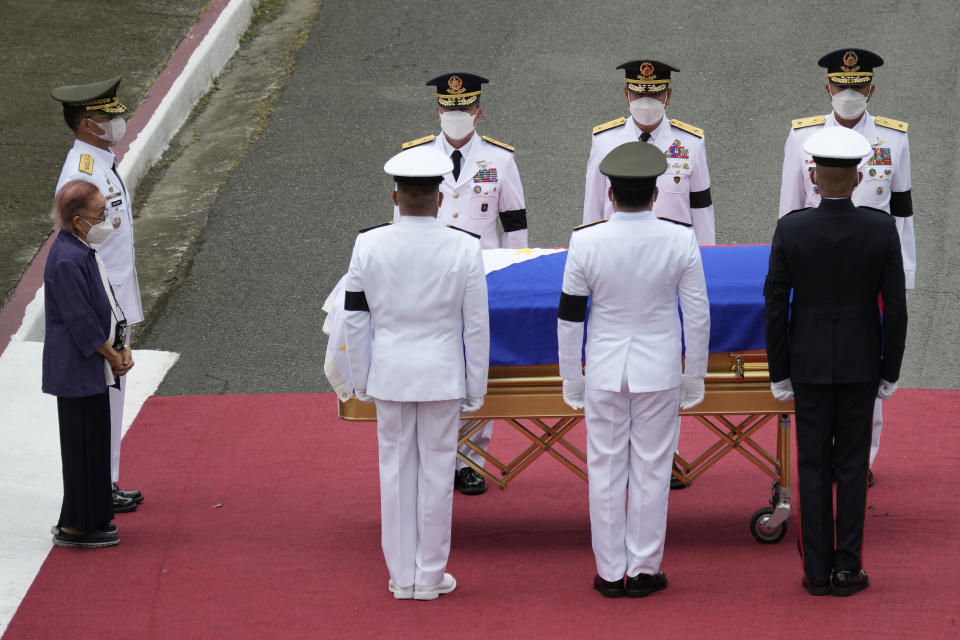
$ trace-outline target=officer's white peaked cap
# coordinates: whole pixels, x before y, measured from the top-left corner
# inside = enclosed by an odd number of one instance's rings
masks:
[[[453,171],[453,164],[450,158],[441,152],[431,147],[425,146],[419,146],[402,151],[391,158],[384,164],[384,171],[396,179],[401,180],[405,178],[417,181],[421,179],[437,178],[436,182],[440,181],[443,175]]]
[[[816,163],[823,166],[845,167],[859,165],[862,160],[873,152],[868,140],[860,133],[842,126],[827,126],[812,134],[804,143],[804,151],[812,156]]]

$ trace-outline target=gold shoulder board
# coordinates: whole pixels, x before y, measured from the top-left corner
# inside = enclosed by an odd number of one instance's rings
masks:
[[[670,124],[675,127],[685,131],[694,135],[703,139],[704,133],[703,129],[694,126],[675,119],[671,119]]]
[[[818,125],[823,125],[826,121],[826,117],[821,115],[792,120],[792,129],[798,129]]]
[[[480,235],[465,229],[449,224],[445,225],[451,229],[462,232],[475,238],[480,240],[481,236]]]
[[[608,220],[608,218],[602,218],[597,220],[577,226],[572,231],[577,231],[597,225],[602,223],[606,223]]]
[[[92,156],[88,154],[81,154],[79,163],[78,170],[92,176],[94,165],[94,160]]]
[[[486,136],[481,136],[482,140],[500,147],[505,149],[511,152],[515,152],[515,147],[512,146],[494,139],[490,138]]]
[[[875,116],[875,125],[896,130],[906,133],[908,130],[908,123],[880,116]]]
[[[434,135],[430,135],[406,142],[402,144],[402,151],[423,144],[434,141],[437,137]]]
[[[365,233],[374,229],[394,224],[392,220],[384,223],[376,225],[366,228],[360,230],[359,233]]]
[[[593,129],[593,136],[604,131],[621,126],[623,126],[626,122],[626,117],[622,117],[596,126]]]

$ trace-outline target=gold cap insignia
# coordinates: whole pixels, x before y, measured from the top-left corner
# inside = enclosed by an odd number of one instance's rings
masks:
[[[454,75],[449,77],[448,84],[449,92],[453,94],[457,94],[463,92],[463,80],[458,76]]]
[[[843,62],[842,71],[855,71],[859,70],[858,64],[859,58],[856,52],[851,50],[844,53],[842,60]]]
[[[654,74],[655,68],[653,64],[649,62],[645,62],[640,65],[639,71],[640,77],[647,79],[656,79],[656,76]]]

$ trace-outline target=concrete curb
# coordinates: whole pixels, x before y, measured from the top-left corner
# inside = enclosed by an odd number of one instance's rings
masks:
[[[120,159],[118,169],[131,192],[135,192],[139,181],[145,173],[162,155],[170,141],[190,115],[191,110],[210,88],[224,66],[237,50],[240,38],[249,25],[253,10],[260,0],[214,0],[177,48],[128,123],[131,141],[128,146],[121,143],[115,151]],[[27,269],[7,303],[0,311],[0,354],[12,340],[26,340],[33,336],[42,335],[43,305],[35,302],[42,284],[44,263],[54,236],[52,234]]]

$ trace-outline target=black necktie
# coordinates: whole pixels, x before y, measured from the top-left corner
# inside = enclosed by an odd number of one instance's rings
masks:
[[[460,173],[462,155],[461,150],[457,149],[452,153],[451,157],[453,164],[453,175],[455,182],[458,178]]]
[[[651,137],[651,133],[645,131],[640,134],[640,140],[643,142],[648,142]]]

